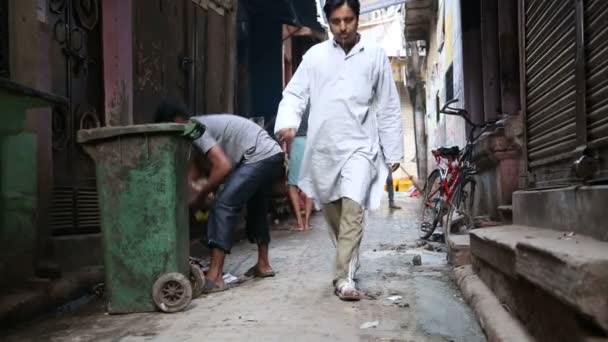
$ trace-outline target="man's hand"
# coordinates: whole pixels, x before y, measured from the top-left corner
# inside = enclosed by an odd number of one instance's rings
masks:
[[[400,163],[395,163],[391,165],[391,171],[394,172],[398,169],[399,169],[400,165]]]
[[[286,128],[279,131],[279,137],[282,144],[290,145],[293,140],[294,140],[296,133],[296,129],[292,128]]]

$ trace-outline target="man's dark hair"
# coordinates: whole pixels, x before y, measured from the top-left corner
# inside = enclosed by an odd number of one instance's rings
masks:
[[[180,116],[186,118],[190,118],[190,115],[186,107],[179,101],[175,99],[171,98],[166,98],[161,101],[156,110],[155,115],[155,123],[174,122],[177,117]]]
[[[356,17],[359,18],[360,10],[360,4],[359,0],[326,0],[323,10],[325,13],[327,19],[329,19],[333,11],[339,8],[345,4],[347,4],[349,8],[351,8],[355,14]]]

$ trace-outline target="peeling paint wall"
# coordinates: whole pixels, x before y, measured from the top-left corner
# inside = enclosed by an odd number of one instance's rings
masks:
[[[435,161],[430,152],[440,146],[452,146],[456,145],[463,147],[466,141],[465,123],[463,119],[452,116],[441,115],[437,112],[450,98],[458,98],[459,102],[453,106],[464,108],[464,94],[461,16],[459,0],[440,0],[437,13],[437,20],[431,24],[431,31],[430,40],[427,51],[426,92],[427,115],[426,119],[428,168],[429,172],[436,168]],[[445,77],[450,71],[452,76],[450,81],[450,77]],[[450,91],[453,95],[448,98]]]

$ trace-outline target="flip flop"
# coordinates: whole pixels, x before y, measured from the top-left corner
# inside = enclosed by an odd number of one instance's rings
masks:
[[[276,274],[273,270],[262,272],[258,269],[256,264],[256,266],[251,267],[248,271],[244,273],[244,276],[251,278],[263,278],[274,277]]]
[[[225,284],[222,286],[220,286],[211,280],[207,279],[206,278],[202,291],[203,294],[207,294],[226,291],[230,288]]]

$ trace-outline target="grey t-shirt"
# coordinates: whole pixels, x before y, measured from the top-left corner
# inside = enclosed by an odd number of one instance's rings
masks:
[[[206,131],[199,139],[194,142],[202,151],[203,153],[207,153],[213,146],[219,145],[235,166],[241,162],[246,163],[254,163],[283,152],[276,141],[272,139],[268,133],[254,122],[240,116],[229,114],[200,115],[193,118],[206,126]]]

